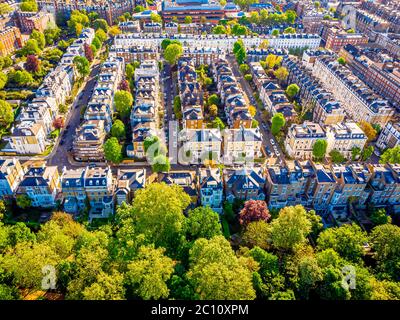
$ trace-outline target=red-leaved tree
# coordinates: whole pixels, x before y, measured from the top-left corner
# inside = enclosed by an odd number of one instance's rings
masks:
[[[56,129],[61,129],[64,125],[64,119],[61,117],[57,118],[53,121],[53,127]]]
[[[85,43],[84,46],[84,50],[86,59],[90,62],[92,62],[94,58],[93,50],[92,49],[89,45]]]
[[[245,202],[244,206],[245,207],[241,210],[239,220],[242,225],[246,225],[250,223],[251,222],[256,221],[263,220],[267,222],[271,217],[265,201],[259,200],[250,200]]]
[[[38,72],[40,68],[40,61],[37,56],[33,55],[28,55],[26,61],[24,65],[25,70],[29,72]]]
[[[126,80],[122,80],[119,85],[118,89],[121,90],[128,91],[128,92],[130,91],[129,86],[129,82]]]

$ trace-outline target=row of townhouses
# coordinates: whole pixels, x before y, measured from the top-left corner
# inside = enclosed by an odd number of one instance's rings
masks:
[[[158,117],[160,106],[160,97],[159,93],[160,89],[159,84],[159,73],[158,62],[155,60],[144,60],[136,70],[135,69],[134,80],[136,89],[134,106],[131,111],[130,120],[132,131],[132,148],[128,147],[128,155],[137,158],[145,158],[144,140],[148,137],[157,136],[157,132],[159,127],[159,121]]]
[[[220,35],[211,34],[203,35],[182,34],[152,33],[125,33],[115,36],[115,46],[130,47],[135,45],[152,46],[160,46],[162,41],[167,38],[180,41],[184,47],[205,47],[218,48],[223,50],[226,52],[231,52],[234,44],[238,39],[242,39],[246,48],[258,48],[264,40],[268,40],[270,47],[279,49],[302,48],[307,47],[314,50],[320,46],[321,39],[318,35],[312,34],[281,34],[277,36],[264,35],[250,36],[242,36]]]
[[[146,177],[146,169],[119,169],[115,177],[108,166],[103,168],[92,166],[75,169],[62,169],[61,174],[55,166],[37,165],[26,167],[20,164],[17,159],[0,160],[0,197],[9,198],[27,195],[31,200],[31,206],[52,208],[58,203],[63,205],[66,212],[73,213],[82,212],[85,208],[89,208],[89,218],[104,218],[113,214],[116,205],[132,202],[136,191],[155,181],[179,185],[191,198],[193,207],[197,205],[209,206],[221,214],[224,201],[232,202],[236,199],[241,200],[266,200],[270,209],[299,204],[323,214],[329,212],[344,212],[352,198],[358,205],[371,204],[378,207],[389,207],[397,211],[400,204],[400,165],[377,164],[325,165],[315,163],[309,160],[301,161],[288,161],[282,166],[274,165],[265,169],[261,167],[246,167],[239,169],[200,168],[196,171],[174,171]]]
[[[117,90],[119,85],[124,78],[125,68],[124,59],[119,57],[110,57],[101,65],[96,84],[91,97],[85,109],[82,123],[76,130],[73,143],[73,154],[75,159],[79,161],[100,161],[104,159],[103,145],[106,134],[111,130],[113,115],[115,111],[114,99],[114,95]]]
[[[35,93],[35,97],[27,106],[23,106],[20,113],[11,130],[11,136],[7,138],[9,143],[4,150],[21,154],[41,154],[51,142],[49,138],[51,131],[54,130],[53,122],[59,115],[59,106],[66,103],[67,98],[70,96],[76,76],[75,69],[73,66],[73,60],[75,56],[84,56],[84,44],[90,44],[94,37],[94,29],[87,28],[83,30],[78,39],[73,42],[67,49],[57,67],[47,74],[42,83]]]

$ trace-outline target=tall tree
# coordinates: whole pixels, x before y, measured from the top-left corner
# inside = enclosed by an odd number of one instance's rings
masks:
[[[216,236],[208,240],[203,238],[196,240],[189,253],[190,268],[188,276],[197,293],[199,299],[209,299],[213,300],[232,299],[254,299],[256,295],[252,283],[252,270],[245,264],[247,261],[237,258],[232,250],[228,241],[222,236]]]
[[[128,269],[126,276],[129,290],[131,290],[133,294],[138,296],[145,300],[154,299],[167,298],[169,294],[169,290],[166,283],[171,276],[174,270],[174,261],[168,257],[164,255],[166,249],[162,248],[157,248],[142,246],[139,250],[138,256],[133,261],[128,264]]]
[[[336,228],[331,228],[323,231],[319,236],[317,241],[319,250],[323,250],[331,248],[335,250],[340,256],[349,261],[359,262],[364,254],[364,250],[363,246],[367,241],[367,235],[358,225],[354,224],[349,225],[345,224],[340,227]]]
[[[86,43],[84,45],[84,51],[86,59],[90,62],[92,62],[94,58],[94,56],[92,48]]]
[[[188,218],[185,219],[185,228],[186,232],[191,239],[204,238],[209,239],[213,237],[221,234],[221,226],[219,222],[219,215],[210,208],[208,207],[198,207],[193,210],[190,210],[188,214]]]
[[[164,52],[164,57],[167,62],[172,65],[176,64],[176,63],[180,57],[183,53],[183,49],[182,46],[175,43],[173,44],[168,45]]]
[[[281,113],[277,113],[272,117],[271,124],[271,132],[273,135],[277,135],[283,126],[285,125],[286,121],[283,114]]]
[[[400,146],[396,146],[396,147],[389,149],[388,149],[381,155],[380,162],[381,163],[385,164],[386,163],[400,163]]]
[[[113,137],[108,139],[105,143],[103,147],[104,149],[104,153],[105,159],[115,164],[121,163],[122,159],[122,147],[119,143],[117,138]]]
[[[112,136],[118,138],[116,139],[121,139],[125,137],[126,132],[124,123],[121,120],[117,119],[113,124],[111,130],[111,134]]]
[[[307,215],[306,211],[303,206],[297,205],[283,208],[280,212],[278,218],[271,222],[271,237],[273,245],[277,248],[281,250],[293,250],[296,245],[304,244],[307,240],[306,236],[307,237],[311,231],[311,222],[307,219]]]
[[[3,127],[7,127],[14,122],[14,113],[12,108],[10,104],[7,102],[3,100],[0,100],[0,125]]]
[[[360,128],[364,131],[364,132],[368,139],[368,143],[369,142],[375,139],[377,135],[377,131],[375,130],[371,124],[363,120],[359,123]]]
[[[121,117],[121,118],[125,119],[129,117],[130,115],[131,109],[133,102],[133,98],[131,93],[127,91],[123,90],[119,90],[115,92],[114,99],[115,106]]]
[[[317,160],[321,160],[325,157],[327,146],[327,141],[322,139],[318,139],[314,144],[313,149],[313,155]]]
[[[87,76],[90,72],[90,68],[88,59],[84,57],[80,56],[76,56],[73,60],[74,65],[79,74],[83,77]]]
[[[40,49],[43,50],[46,44],[46,42],[44,34],[36,30],[33,30],[30,36],[30,39],[32,39],[36,40]]]

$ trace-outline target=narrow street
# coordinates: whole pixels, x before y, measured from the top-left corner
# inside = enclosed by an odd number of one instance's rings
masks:
[[[268,147],[273,154],[273,157],[276,157],[271,140],[273,141],[275,146],[277,147],[280,154],[277,160],[278,164],[285,161],[283,152],[282,151],[271,132],[268,124],[263,121],[260,110],[257,107],[257,112],[254,119],[258,121],[260,130],[262,134],[263,140],[263,147],[269,146]],[[230,64],[232,68],[233,73],[243,89],[245,94],[245,98],[250,105],[254,103],[251,102],[256,100],[253,95],[253,91],[248,82],[244,78],[239,69],[239,67],[235,58],[233,55],[227,55],[227,59]]]

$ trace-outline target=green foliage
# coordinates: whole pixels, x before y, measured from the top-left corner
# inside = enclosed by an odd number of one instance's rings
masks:
[[[343,258],[349,261],[355,262],[359,262],[361,258],[364,254],[364,250],[363,245],[368,241],[367,236],[365,232],[363,232],[359,226],[355,224],[347,225],[349,224],[345,224],[340,227],[331,228],[324,231],[319,235],[317,243],[318,243],[318,249],[323,250],[330,248],[334,250]]]
[[[93,27],[96,31],[100,29],[102,29],[105,33],[108,32],[109,25],[105,19],[95,19],[93,23]]]
[[[287,93],[288,97],[292,98],[296,96],[300,90],[299,86],[296,84],[291,84],[287,87],[286,91],[286,95]]]
[[[111,130],[111,134],[112,136],[118,138],[116,139],[121,139],[125,137],[126,132],[125,131],[125,127],[124,123],[120,120],[117,119],[113,124]]]
[[[20,10],[23,12],[37,12],[38,10],[38,5],[36,1],[37,0],[23,0],[20,5]]]
[[[325,157],[327,146],[327,141],[322,139],[318,139],[314,144],[313,149],[313,155],[317,160],[321,160]]]
[[[184,228],[186,232],[191,239],[203,238],[210,239],[215,236],[221,235],[221,226],[219,222],[219,215],[210,208],[208,207],[199,207],[188,212],[188,217],[185,221]]]
[[[222,120],[218,117],[216,117],[212,122],[212,128],[217,128],[221,130],[225,129],[225,125]]]
[[[169,290],[166,283],[171,276],[174,270],[174,261],[168,257],[164,255],[166,249],[162,248],[156,248],[141,246],[138,255],[133,261],[128,264],[128,270],[126,274],[129,289],[136,295],[145,300],[167,298],[169,294]]]
[[[100,28],[96,30],[95,35],[95,36],[100,42],[101,43],[107,40],[107,35],[103,28]],[[98,45],[98,43],[95,44]],[[96,45],[97,50],[98,49]]]
[[[164,155],[161,154],[157,156],[152,160],[152,171],[157,173],[158,172],[168,172],[170,169],[170,163],[169,158]]]
[[[167,46],[167,47],[164,51],[164,58],[169,64],[174,65],[178,60],[183,53],[183,49],[181,45],[174,43]]]
[[[122,160],[122,147],[119,143],[118,139],[114,137],[108,139],[105,143],[103,147],[104,149],[104,153],[105,159],[113,163],[117,164],[121,162]]]
[[[310,234],[312,225],[308,219],[306,210],[300,205],[292,207],[286,207],[281,210],[277,219],[274,219],[271,223],[271,238],[274,247],[281,250],[293,250],[297,246],[306,243],[307,239],[306,237]]]
[[[247,246],[251,248],[254,247],[259,247],[263,249],[267,249],[270,247],[269,243],[269,239],[271,229],[267,222],[263,220],[255,221],[251,222],[247,225],[242,237],[242,239]]]
[[[19,54],[23,56],[39,54],[41,51],[38,43],[37,40],[33,39],[29,39],[26,43],[24,47],[20,50],[19,49]]]
[[[380,208],[380,209],[375,208],[373,211],[373,213],[371,215],[371,221],[376,225],[380,225],[389,223],[390,224],[392,220],[389,214],[388,216],[384,208]]]
[[[237,63],[240,65],[244,63],[246,59],[247,54],[246,51],[243,41],[240,39],[234,43],[233,52],[235,56]]]
[[[207,105],[209,106],[213,105],[217,105],[218,106],[220,102],[220,100],[217,94],[213,94],[209,96],[207,100]]]
[[[152,22],[157,23],[162,23],[162,17],[158,14],[153,12],[152,14],[151,12],[150,18]]]
[[[346,161],[346,159],[338,150],[334,149],[332,150],[331,150],[329,154],[333,163],[342,163]]]
[[[361,149],[358,147],[353,147],[351,151],[352,153],[352,161],[354,161],[358,159],[361,154]]]
[[[45,35],[36,30],[33,30],[30,36],[30,39],[32,39],[36,40],[38,45],[41,50],[43,50],[46,44]]]
[[[339,57],[337,60],[340,65],[346,65],[346,61],[343,57]]]
[[[17,206],[23,209],[25,209],[31,206],[31,200],[28,195],[23,194],[21,195],[17,195],[16,200]]]
[[[363,161],[365,161],[369,159],[372,155],[374,150],[374,148],[371,144],[370,146],[365,147],[362,152],[361,157]]]
[[[81,76],[84,77],[90,74],[90,66],[89,62],[86,57],[78,56],[76,56],[73,60],[74,65]]]
[[[7,127],[14,122],[14,113],[12,108],[10,104],[7,102],[3,100],[0,100],[0,125],[3,127]]]
[[[81,12],[77,10],[73,10],[71,13],[70,18],[67,23],[68,26],[71,32],[72,32],[77,36],[79,36],[83,28],[84,27],[88,27],[89,25],[90,20],[89,18],[86,14]]]
[[[283,126],[285,125],[286,121],[283,114],[281,113],[277,113],[272,117],[271,122],[271,132],[273,135],[277,135]]]
[[[209,240],[203,238],[196,240],[189,252],[189,256],[190,268],[188,272],[188,277],[198,294],[198,298],[203,300],[229,300],[242,299],[253,300],[256,296],[255,291],[252,285],[252,271],[246,264],[249,259],[238,259],[231,248],[229,243],[223,236],[216,236]]]
[[[128,118],[130,115],[131,110],[133,102],[133,98],[131,93],[127,91],[123,90],[119,90],[115,92],[114,98],[114,102],[116,109],[122,118]]]
[[[382,154],[380,159],[380,163],[384,164],[385,163],[400,163],[400,146],[396,146],[396,147],[389,149],[388,149]]]

